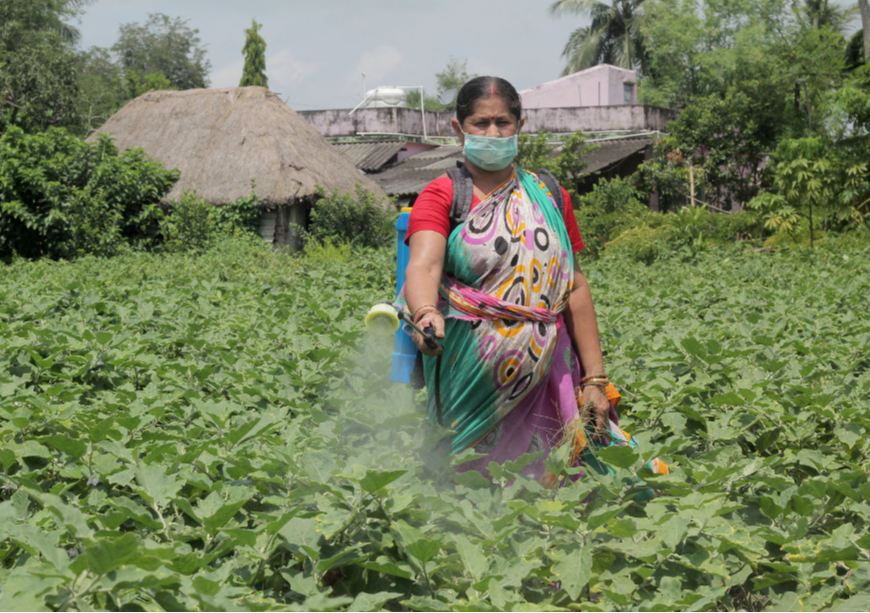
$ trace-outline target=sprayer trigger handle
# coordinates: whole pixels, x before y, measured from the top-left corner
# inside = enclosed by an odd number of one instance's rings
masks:
[[[435,331],[434,326],[430,324],[423,331],[424,337],[424,341],[426,345],[429,349],[435,350],[441,348],[441,344],[436,340],[435,335]]]

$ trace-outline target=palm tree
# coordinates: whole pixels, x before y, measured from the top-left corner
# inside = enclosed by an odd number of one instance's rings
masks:
[[[605,63],[637,71],[641,74],[647,74],[647,58],[640,29],[643,0],[613,0],[610,5],[598,0],[557,0],[550,8],[551,13],[557,17],[569,13],[591,17],[592,23],[588,26],[579,28],[572,33],[562,54],[568,60],[562,76],[594,66]]]
[[[808,25],[814,28],[829,26],[834,30],[838,32],[843,33],[848,30],[859,11],[858,5],[847,7],[825,0],[803,0],[803,9],[808,21]]]

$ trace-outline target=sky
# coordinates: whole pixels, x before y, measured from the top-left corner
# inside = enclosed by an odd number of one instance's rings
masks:
[[[78,25],[82,35],[80,45],[108,47],[116,42],[120,24],[147,21],[149,13],[162,13],[187,20],[189,27],[197,29],[212,66],[210,78],[212,88],[237,86],[242,74],[244,33],[254,19],[263,24],[261,33],[267,44],[267,73],[270,88],[296,110],[355,107],[364,97],[363,72],[366,90],[381,85],[423,86],[428,94],[436,94],[435,73],[444,69],[451,57],[466,61],[469,73],[501,76],[521,90],[558,78],[565,65],[561,53],[571,32],[587,23],[581,16],[552,17],[548,9],[553,0],[129,0],[98,0],[86,7]]]

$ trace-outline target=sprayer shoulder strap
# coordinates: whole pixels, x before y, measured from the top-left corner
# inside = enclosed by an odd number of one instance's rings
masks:
[[[453,182],[453,197],[449,217],[451,231],[466,221],[471,210],[473,198],[473,181],[469,172],[463,163],[458,160],[456,169],[450,169],[446,172]],[[545,184],[556,202],[559,212],[564,211],[564,199],[561,187],[557,179],[549,170],[543,168],[538,171],[538,176]]]
[[[565,203],[561,187],[555,176],[548,169],[541,168],[538,172],[538,177],[543,181],[553,197],[560,213],[564,212]]]
[[[457,161],[457,168],[447,170],[447,175],[451,178],[453,186],[453,197],[449,215],[450,227],[451,232],[458,226],[465,222],[470,212],[473,198],[473,181],[469,171],[461,161]]]

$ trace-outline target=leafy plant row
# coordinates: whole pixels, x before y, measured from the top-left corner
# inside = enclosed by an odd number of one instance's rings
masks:
[[[446,458],[431,450],[443,433],[428,426],[409,389],[389,383],[390,340],[365,337],[360,320],[371,304],[392,292],[392,253],[320,245],[303,257],[272,252],[257,244],[228,240],[200,257],[133,255],[107,260],[19,263],[0,269],[0,603],[14,609],[495,610],[742,610],[867,608],[870,490],[866,473],[869,381],[868,253],[771,255],[719,250],[690,262],[657,261],[648,267],[608,256],[586,269],[596,299],[611,376],[623,389],[622,425],[642,442],[635,452],[620,448],[601,453],[616,475],[587,477],[552,492],[519,474],[529,457],[490,470],[496,482],[454,469],[471,455]],[[646,504],[633,501],[638,477],[664,493]],[[669,476],[654,476],[642,468],[655,455],[674,466]],[[554,455],[549,468],[567,477],[574,471]]]

